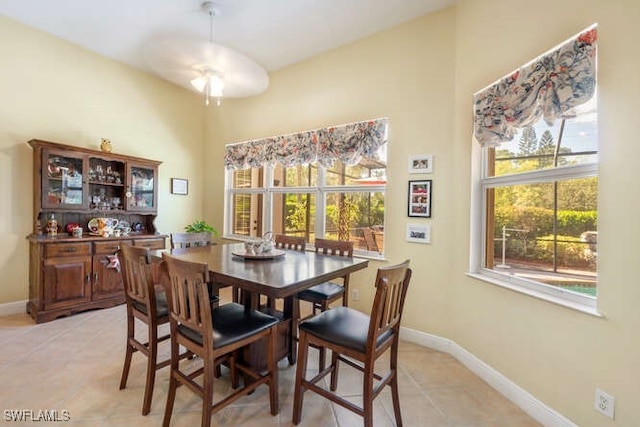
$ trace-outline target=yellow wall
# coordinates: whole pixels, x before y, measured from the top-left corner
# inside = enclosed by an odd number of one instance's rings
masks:
[[[636,269],[640,256],[640,228],[637,214],[640,210],[636,172],[640,149],[636,117],[640,107],[640,57],[637,53],[637,27],[640,20],[640,3],[635,0],[612,1],[600,0],[542,0],[534,3],[499,0],[459,1],[456,30],[455,135],[452,153],[456,158],[455,183],[462,195],[470,193],[471,117],[471,98],[473,93],[593,23],[599,23],[598,77],[600,134],[599,263],[598,307],[607,317],[600,319],[474,280],[463,275],[468,268],[469,214],[469,197],[457,197],[452,212],[456,226],[452,237],[460,244],[459,253],[452,257],[451,277],[448,284],[454,297],[450,309],[450,326],[447,335],[541,400],[581,426],[640,426],[640,342],[637,338],[640,327],[640,288]],[[594,390],[597,386],[616,397],[616,421],[611,421],[593,410]]]
[[[215,142],[207,145],[205,158],[218,159],[216,164],[222,167],[222,144],[227,143],[386,116],[390,119],[390,140],[388,154],[389,183],[386,200],[385,250],[389,262],[399,262],[411,257],[416,268],[404,321],[407,327],[444,334],[447,323],[447,264],[442,262],[442,251],[448,252],[452,242],[449,237],[453,225],[450,220],[454,191],[451,172],[453,160],[449,153],[452,140],[454,33],[454,10],[449,10],[419,19],[382,34],[365,39],[273,73],[268,91],[257,97],[240,100],[225,100],[220,110],[210,110],[213,130],[211,137]],[[411,178],[434,178],[433,220],[407,217],[407,181]],[[205,180],[213,183],[210,199],[204,201],[207,215],[222,223],[223,172],[212,167],[205,172]],[[405,242],[405,227],[407,223],[431,223],[433,228],[432,245],[425,245]],[[352,287],[361,289],[361,300],[352,304],[367,310],[372,301],[371,287],[376,269],[371,267],[366,273],[356,273]],[[435,166],[433,175],[408,175],[408,156],[433,153]]]
[[[0,143],[0,183],[2,190],[0,211],[0,303],[26,300],[28,296],[28,246],[25,237],[33,230],[32,181],[32,151],[26,141],[36,138],[96,149],[102,136],[112,140],[114,152],[160,160],[159,204],[160,212],[156,225],[160,232],[179,231],[202,211],[202,166],[201,149],[203,134],[203,115],[201,101],[198,97],[171,84],[7,19],[0,16]],[[189,178],[191,183],[189,196],[169,195],[170,177]]]

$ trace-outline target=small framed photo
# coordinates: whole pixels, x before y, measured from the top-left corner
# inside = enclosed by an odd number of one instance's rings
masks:
[[[408,217],[419,217],[430,218],[431,214],[432,180],[414,180],[409,181],[408,196]]]
[[[431,173],[433,172],[433,155],[421,155],[419,156],[415,156],[409,157],[409,161],[408,168],[410,174]]]
[[[407,224],[406,229],[406,241],[427,244],[431,242],[430,238],[431,228],[430,224]]]
[[[171,178],[171,193],[174,194],[183,195],[187,195],[188,193],[188,179]]]

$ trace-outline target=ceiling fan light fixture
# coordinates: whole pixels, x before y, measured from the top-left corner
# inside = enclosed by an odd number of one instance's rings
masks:
[[[217,100],[217,105],[220,106],[223,95],[223,91],[225,86],[225,80],[217,73],[213,73],[207,70],[202,73],[202,75],[190,81],[190,83],[199,93],[205,93],[205,99],[206,105],[209,105],[209,97],[215,97]]]
[[[219,98],[223,96],[223,91],[225,84],[224,80],[219,76],[214,74],[209,77],[209,95],[215,97]]]
[[[206,79],[204,76],[200,76],[190,81],[190,84],[199,92],[203,92],[205,89],[206,83]]]

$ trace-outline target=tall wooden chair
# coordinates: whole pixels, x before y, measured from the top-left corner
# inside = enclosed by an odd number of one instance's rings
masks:
[[[276,318],[254,310],[248,310],[242,305],[235,303],[226,304],[212,309],[208,292],[209,273],[207,264],[187,262],[164,253],[163,258],[167,265],[170,282],[169,304],[171,335],[171,369],[167,401],[163,423],[165,427],[169,426],[175,400],[177,387],[184,385],[203,399],[203,405],[201,426],[210,426],[211,415],[239,398],[252,392],[260,385],[265,384],[269,387],[270,410],[272,415],[278,414],[278,400],[277,367],[274,354],[276,340],[275,325],[279,322]],[[213,403],[213,386],[215,366],[226,361],[231,369],[232,385],[236,374],[236,369],[245,376],[245,385],[217,402]],[[267,372],[256,371],[235,357],[239,349],[263,339],[267,339]],[[204,364],[200,369],[192,370],[180,363],[178,356],[180,345],[202,358]],[[202,382],[194,381],[198,376],[202,376]]]
[[[356,310],[341,306],[330,309],[301,323],[299,327],[300,332],[298,360],[296,373],[293,414],[293,422],[296,426],[301,420],[304,391],[311,390],[330,400],[363,417],[365,427],[373,427],[373,401],[385,387],[390,385],[396,424],[401,427],[402,423],[397,378],[397,360],[400,324],[407,290],[411,276],[408,260],[400,264],[378,270],[376,281],[376,293],[370,317]],[[343,362],[363,372],[363,405],[360,407],[335,393],[338,384],[339,362]],[[332,349],[331,364],[312,379],[306,380],[308,350],[311,345]],[[375,372],[375,362],[389,350],[389,370],[383,377]],[[331,373],[329,390],[316,384]]]
[[[170,359],[158,362],[158,343],[169,339],[169,334],[158,336],[158,327],[169,322],[169,313],[166,295],[162,289],[155,287],[153,277],[148,248],[130,246],[123,243],[117,255],[121,268],[125,291],[127,318],[127,336],[125,360],[119,389],[125,389],[133,354],[139,352],[147,357],[147,370],[142,412],[146,416],[150,411],[155,380],[156,371],[170,364]],[[135,336],[136,318],[147,327],[147,342],[139,341]],[[179,357],[187,357],[187,352]]]
[[[171,249],[182,248],[200,246],[207,246],[211,245],[211,232],[206,232],[196,233],[181,232],[181,233],[170,233]]]
[[[345,275],[342,279],[342,284],[333,282],[326,282],[312,287],[297,294],[298,301],[307,301],[312,304],[312,316],[329,309],[330,305],[334,302],[342,299],[342,305],[346,307],[348,304],[349,275]],[[353,242],[316,238],[315,241],[315,251],[320,253],[338,256],[353,257]],[[326,351],[319,347],[319,372],[324,369],[326,358]],[[303,317],[300,321],[304,320]]]

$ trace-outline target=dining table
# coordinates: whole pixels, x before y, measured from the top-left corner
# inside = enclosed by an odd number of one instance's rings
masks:
[[[243,243],[230,243],[207,246],[158,250],[151,251],[151,256],[161,260],[163,252],[186,261],[201,263],[206,263],[210,272],[210,279],[213,283],[214,292],[223,287],[232,286],[242,291],[242,302],[247,309],[259,309],[261,295],[276,299],[283,299],[282,311],[278,315],[280,322],[278,347],[276,351],[277,361],[287,356],[290,364],[295,364],[297,353],[297,322],[300,317],[299,306],[296,296],[299,292],[315,285],[339,278],[366,268],[369,260],[356,257],[344,257],[308,251],[284,250],[276,249],[264,254],[248,254]],[[249,355],[253,364],[264,363],[265,358],[260,353],[261,348],[253,348]]]

